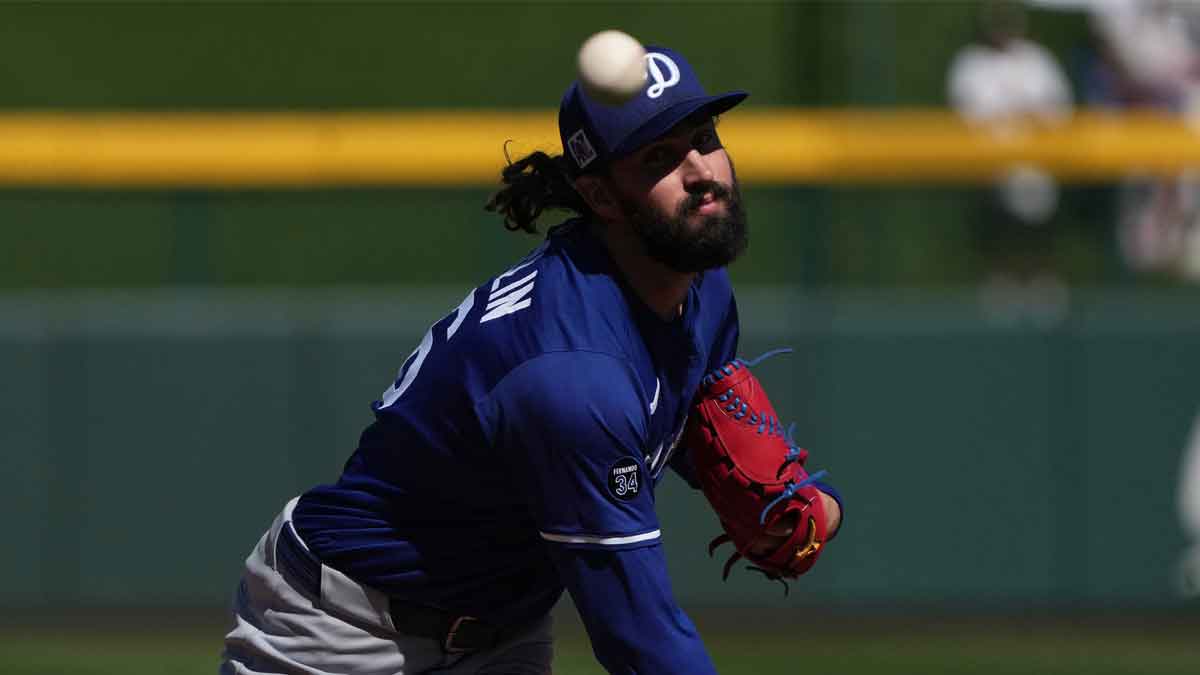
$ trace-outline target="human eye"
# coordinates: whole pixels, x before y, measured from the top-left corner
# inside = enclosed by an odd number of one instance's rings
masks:
[[[656,146],[648,151],[643,157],[643,163],[647,166],[653,168],[659,168],[668,164],[670,160],[670,154],[667,148],[663,146]]]
[[[709,127],[700,130],[694,135],[692,141],[693,147],[702,152],[705,153],[720,147],[720,142],[714,128]]]

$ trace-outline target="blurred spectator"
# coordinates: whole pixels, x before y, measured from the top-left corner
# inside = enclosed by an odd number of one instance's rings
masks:
[[[977,41],[962,48],[953,59],[948,76],[948,96],[956,110],[971,122],[986,125],[1000,133],[1017,132],[1030,124],[1060,122],[1070,114],[1072,99],[1068,80],[1053,55],[1045,48],[1025,38],[1025,13],[1016,3],[996,1],[983,4],[979,13]]]
[[[978,17],[978,38],[961,49],[952,60],[947,79],[948,97],[953,107],[969,122],[1003,138],[1025,134],[1037,128],[1060,123],[1070,116],[1072,97],[1068,79],[1052,54],[1045,48],[1025,38],[1025,15],[1022,6],[1012,2],[983,2]],[[976,238],[988,272],[984,298],[986,307],[993,316],[1016,320],[1025,315],[1046,322],[1058,320],[1066,309],[1067,289],[1054,271],[1050,223],[1057,209],[1059,188],[1053,176],[1032,164],[1012,166],[979,200],[980,208],[976,220]]]
[[[1183,595],[1190,597],[1200,596],[1200,414],[1194,422],[1189,442],[1184,451],[1178,494],[1179,510],[1184,533],[1189,545],[1180,559],[1178,580],[1179,588]]]
[[[1165,0],[1099,0],[1092,3],[1091,16],[1092,27],[1099,40],[1103,62],[1110,70],[1108,98],[1113,102],[1130,106],[1145,105],[1181,110],[1185,108],[1196,87],[1197,65],[1196,47],[1184,13],[1181,8]]]
[[[1121,107],[1152,107],[1200,119],[1200,49],[1195,36],[1196,20],[1200,18],[1196,2],[1171,3],[1164,0],[1094,0],[1091,5],[1091,25],[1097,40],[1099,54],[1085,78],[1088,103]],[[1200,214],[1200,177],[1192,170],[1175,178],[1131,177],[1121,187],[1118,222],[1118,242],[1125,264],[1134,271],[1163,271],[1200,280],[1200,228],[1196,222]]]

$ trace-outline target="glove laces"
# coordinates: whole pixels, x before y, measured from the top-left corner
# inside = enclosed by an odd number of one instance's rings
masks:
[[[804,479],[800,481],[788,481],[783,492],[776,498],[769,503],[763,510],[760,516],[760,524],[765,524],[766,517],[771,510],[782,501],[790,499],[795,496],[800,489],[816,482],[828,474],[827,470],[822,469],[808,476]]]
[[[736,358],[724,365],[711,370],[702,380],[703,386],[710,386],[716,382],[733,375],[743,367],[748,368],[754,367],[767,359],[779,354],[794,352],[791,347],[782,347],[768,351],[749,361],[740,358]],[[784,428],[775,416],[751,413],[746,422],[755,427],[758,434],[770,434],[783,436]],[[741,420],[748,415],[748,404],[735,395],[731,387],[715,399],[721,403],[729,403],[722,408],[731,414],[734,419]]]

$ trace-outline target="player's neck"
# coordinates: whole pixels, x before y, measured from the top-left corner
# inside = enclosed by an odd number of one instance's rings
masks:
[[[604,243],[624,279],[639,297],[654,313],[665,321],[670,321],[679,316],[695,274],[678,272],[649,257],[642,242],[628,226],[613,224],[608,226],[601,225],[596,227],[598,236]]]

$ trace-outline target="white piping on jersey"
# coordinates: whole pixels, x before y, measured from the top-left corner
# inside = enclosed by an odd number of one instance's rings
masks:
[[[661,387],[661,380],[656,377],[656,388],[652,402],[650,404],[649,411],[652,416],[655,412],[658,406]]]
[[[686,429],[688,420],[690,413],[686,411],[679,428],[675,434],[663,460],[663,464],[657,467],[660,475],[663,467],[670,459],[678,447]]]
[[[656,539],[661,536],[661,531],[657,529],[650,532],[641,534],[621,537],[608,537],[581,535],[563,535],[544,532],[540,532],[541,536],[548,541],[577,544],[594,544],[611,546],[635,543]]]

